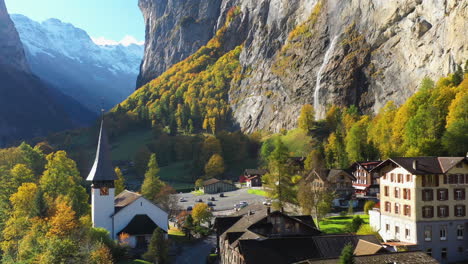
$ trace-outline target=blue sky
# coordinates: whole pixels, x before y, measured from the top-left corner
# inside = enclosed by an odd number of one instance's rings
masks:
[[[131,36],[140,41],[144,40],[145,27],[143,17],[138,7],[138,0],[5,0],[9,13],[14,14],[22,14],[36,21],[42,21],[51,18],[56,18],[74,25],[87,31],[90,36],[96,38],[102,37],[109,40],[119,41],[126,37]]]

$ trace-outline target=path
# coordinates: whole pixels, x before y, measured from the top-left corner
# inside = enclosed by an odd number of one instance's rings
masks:
[[[212,248],[216,247],[216,235],[211,235],[206,238],[195,243],[182,246],[179,254],[175,258],[173,263],[178,264],[206,264],[206,258],[209,254]]]

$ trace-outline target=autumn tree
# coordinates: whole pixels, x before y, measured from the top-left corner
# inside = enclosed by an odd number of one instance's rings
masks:
[[[75,163],[73,160],[69,159],[65,151],[60,151],[50,154],[46,157],[47,161],[46,168],[39,182],[45,196],[49,197],[50,199],[54,200],[60,196],[64,196],[70,199],[73,210],[80,216],[89,212],[88,196],[84,187],[81,186],[82,179],[80,176]]]
[[[318,149],[313,149],[313,150],[309,152],[304,163],[304,167],[306,171],[311,171],[315,169],[318,170],[325,168],[324,160],[322,156],[322,155]]]
[[[67,201],[62,199],[58,199],[54,209],[55,213],[51,218],[49,222],[50,224],[50,228],[46,236],[56,236],[60,237],[69,236],[78,226],[78,222],[76,217],[76,213],[73,211],[72,207],[68,205]]]
[[[312,105],[308,104],[306,104],[302,106],[302,107],[300,115],[298,119],[298,127],[306,131],[310,131],[314,128],[315,124],[315,112]]]
[[[393,101],[389,101],[379,112],[372,121],[369,128],[368,135],[368,139],[378,150],[381,159],[385,159],[395,155],[397,152],[394,147],[392,143],[392,132],[393,126],[389,126],[389,124],[393,124],[397,110],[397,108]]]
[[[326,186],[318,187],[313,185],[313,182],[311,178],[306,178],[299,183],[297,195],[297,199],[300,206],[302,210],[305,214],[309,214],[314,216],[317,220],[317,226],[320,222],[331,210],[333,205],[333,200],[337,197],[334,191]]]
[[[204,180],[202,179],[197,179],[195,182],[195,186],[200,189],[200,188],[204,188],[203,187]]]
[[[108,247],[104,245],[100,245],[98,248],[91,252],[90,257],[90,263],[93,264],[112,264],[114,263],[110,249]]]
[[[119,167],[115,167],[115,173],[117,177],[117,180],[114,181],[115,189],[115,195],[117,195],[124,191],[125,189],[125,179]]]
[[[151,263],[160,264],[164,264],[168,263],[168,248],[167,243],[164,236],[164,232],[159,227],[154,230],[154,231],[151,238],[150,243],[148,247],[148,250],[143,256],[144,259],[151,262]]]
[[[13,185],[12,188],[16,189],[24,183],[33,182],[37,181],[36,180],[33,171],[23,164],[17,164],[11,169],[10,173],[11,181]]]
[[[193,219],[196,223],[201,224],[207,222],[209,222],[213,216],[209,209],[208,205],[205,203],[196,203],[192,211],[192,215]]]
[[[158,178],[159,169],[156,157],[156,154],[153,153],[150,158],[145,175],[145,177],[143,183],[141,187],[141,192],[144,197],[152,201],[155,201],[157,195],[161,190],[165,184]]]
[[[364,160],[369,160],[374,158],[375,152],[372,146],[368,142],[368,136],[369,116],[363,116],[359,121],[353,124],[345,139],[346,143],[346,148],[347,155],[349,162],[354,162]]]
[[[206,164],[204,169],[206,177],[207,178],[214,178],[222,175],[225,171],[224,162],[223,158],[218,154],[214,154],[209,160]]]

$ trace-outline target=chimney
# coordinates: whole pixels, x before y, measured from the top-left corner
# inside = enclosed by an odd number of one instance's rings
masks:
[[[418,164],[417,160],[413,160],[413,162],[412,166],[414,170],[417,170],[417,166]]]

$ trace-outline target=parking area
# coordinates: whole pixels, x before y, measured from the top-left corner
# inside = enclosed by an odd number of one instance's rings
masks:
[[[213,194],[195,195],[191,193],[187,193],[177,194],[178,204],[182,209],[186,209],[189,205],[193,207],[196,204],[198,199],[202,199],[202,202],[207,203],[210,201],[215,205],[213,207],[214,211],[221,211],[232,210],[235,204],[237,204],[243,201],[247,202],[249,204],[255,203],[262,202],[267,198],[265,197],[248,193],[248,189],[240,189],[238,190],[224,193],[224,197],[222,197],[218,194]],[[185,198],[186,202],[181,202],[179,201],[181,197]],[[214,197],[215,201],[208,200],[210,197]]]

